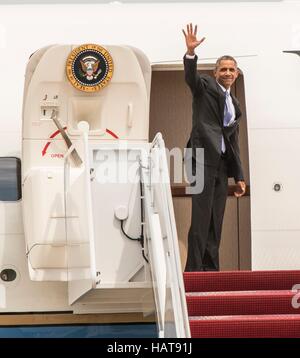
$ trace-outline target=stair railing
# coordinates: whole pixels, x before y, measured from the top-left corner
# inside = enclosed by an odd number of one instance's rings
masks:
[[[152,277],[157,312],[157,316],[159,332],[159,337],[170,338],[186,338],[190,337],[190,332],[183,279],[178,244],[178,240],[170,184],[168,167],[164,142],[161,133],[158,133],[150,146],[150,153],[148,158],[142,158],[142,180],[144,187],[145,207],[147,228],[146,235],[149,252]]]

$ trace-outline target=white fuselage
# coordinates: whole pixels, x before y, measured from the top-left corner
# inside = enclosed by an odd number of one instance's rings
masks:
[[[66,5],[0,5],[0,76],[1,80],[0,97],[1,106],[0,125],[0,156],[7,157],[15,156],[21,158],[22,108],[25,69],[29,56],[39,48],[52,44],[72,44],[95,43],[102,45],[109,44],[123,44],[140,48],[153,63],[181,63],[186,48],[181,30],[189,21],[198,24],[198,34],[207,38],[197,50],[200,64],[212,64],[220,55],[229,54],[235,57],[244,76],[247,118],[251,193],[251,221],[252,269],[299,269],[300,265],[300,200],[300,172],[298,163],[300,150],[300,123],[299,100],[300,56],[282,51],[300,50],[300,0],[262,3],[209,3]],[[40,300],[25,299],[16,304],[15,311],[22,311],[23,307],[46,310],[50,302],[52,310],[68,308],[65,283],[32,283],[29,279],[26,265],[24,232],[22,220],[22,201],[16,202],[0,202],[0,266],[7,264],[18,269],[26,279],[22,281],[19,292],[30,290],[32,296],[37,295]],[[16,292],[7,289],[6,301],[16,300]],[[272,188],[277,183],[281,184],[282,190],[276,193]],[[56,295],[49,295],[49,285],[53,285]],[[0,308],[5,306],[5,302],[0,302]]]

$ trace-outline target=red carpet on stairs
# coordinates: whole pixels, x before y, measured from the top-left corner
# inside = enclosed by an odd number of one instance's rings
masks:
[[[188,272],[184,273],[185,288],[192,338],[274,338],[279,337],[283,338],[300,337],[300,308],[293,307],[292,302],[297,302],[297,298],[292,290],[293,286],[300,283],[300,271],[225,271],[221,272]]]

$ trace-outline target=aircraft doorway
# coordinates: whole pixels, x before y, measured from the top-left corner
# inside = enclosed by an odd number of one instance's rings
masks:
[[[151,91],[149,140],[151,141],[157,132],[161,132],[165,141],[166,147],[170,150],[177,147],[183,150],[190,135],[192,120],[192,98],[188,87],[185,82],[184,77],[183,65],[172,65],[153,65],[152,70],[152,78]],[[250,191],[248,145],[244,83],[243,75],[240,75],[232,89],[233,93],[239,100],[243,114],[240,124],[240,132],[239,136],[241,156],[247,188],[246,196],[238,199],[233,195],[233,180],[229,179],[228,196],[224,219],[220,252],[220,270],[251,270],[251,239],[250,216]],[[174,183],[174,173],[171,159],[170,172],[173,199],[182,265],[185,266],[187,250],[187,236],[190,225],[191,211],[191,198],[185,194],[185,184]],[[212,76],[214,65],[200,65],[197,69]]]

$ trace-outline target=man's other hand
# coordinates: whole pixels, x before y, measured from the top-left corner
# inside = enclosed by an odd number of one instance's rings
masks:
[[[235,197],[240,197],[244,195],[246,191],[246,185],[244,181],[237,181],[236,183],[236,187],[234,193]]]

